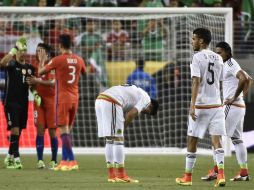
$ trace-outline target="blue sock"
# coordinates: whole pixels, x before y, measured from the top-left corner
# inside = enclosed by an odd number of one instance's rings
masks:
[[[67,134],[63,134],[61,135],[62,147],[62,159],[63,161],[67,161],[68,159],[68,157],[66,147],[64,144],[66,143],[64,143],[66,140],[65,141],[66,137]]]
[[[57,158],[58,146],[58,141],[57,137],[53,137],[55,138],[51,138],[51,149],[52,155],[51,160],[57,162]]]
[[[68,159],[70,161],[74,160],[74,155],[72,150],[72,146],[70,134],[62,134],[61,137],[62,141],[63,153],[64,155],[64,151],[65,152]]]
[[[36,139],[36,144],[37,156],[38,160],[43,160],[43,156],[44,144],[44,136],[38,136],[37,134]]]

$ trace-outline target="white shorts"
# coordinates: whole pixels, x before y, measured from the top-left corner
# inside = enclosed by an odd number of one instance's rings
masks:
[[[111,102],[105,101],[107,100],[97,99],[95,102],[95,108],[97,121],[98,129],[98,137],[105,137],[110,136],[119,137],[123,137],[124,131],[124,121],[125,121],[123,112],[122,107]]]
[[[238,107],[233,105],[225,105],[224,108],[226,121],[225,119],[225,123],[227,136],[232,137],[238,138],[240,139],[242,138],[243,128],[244,118],[246,110],[246,109],[242,107]]]
[[[201,109],[195,109],[195,113],[197,116],[197,118],[195,122],[189,115],[189,119],[187,135],[190,136],[197,137],[201,139],[203,138],[207,129],[209,130],[209,134],[212,135],[222,135],[220,136],[226,135],[225,124],[225,115],[222,107],[217,107],[219,108]]]

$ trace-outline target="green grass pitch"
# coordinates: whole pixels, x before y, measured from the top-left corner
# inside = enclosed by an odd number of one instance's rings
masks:
[[[10,170],[4,169],[3,161],[4,159],[4,155],[0,155],[0,190],[16,190],[14,189],[22,190],[87,190],[85,189],[93,190],[169,190],[206,190],[213,189],[214,181],[210,182],[205,182],[200,180],[200,177],[206,174],[208,170],[212,165],[212,158],[209,156],[198,156],[194,172],[193,183],[192,187],[185,187],[177,185],[175,182],[175,177],[181,177],[183,173],[185,164],[185,156],[183,155],[176,156],[172,155],[152,155],[148,156],[140,155],[126,155],[126,165],[128,174],[141,181],[137,184],[117,183],[108,183],[107,178],[103,155],[80,155],[76,157],[79,164],[80,170],[78,171],[60,172],[50,171],[46,169],[42,170],[36,169],[36,155],[24,155],[22,158],[24,169],[20,170]],[[247,182],[231,182],[228,180],[238,172],[238,167],[234,154],[233,156],[225,159],[225,171],[227,179],[227,183],[225,189],[232,190],[250,190],[254,189],[254,179]],[[254,154],[248,154],[250,175],[254,173]],[[48,156],[45,159],[46,163],[49,159]]]

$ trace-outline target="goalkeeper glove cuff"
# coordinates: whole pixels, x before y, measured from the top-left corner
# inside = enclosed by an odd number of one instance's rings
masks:
[[[16,55],[17,51],[18,51],[16,47],[15,47],[11,49],[9,53],[10,54],[13,56]]]

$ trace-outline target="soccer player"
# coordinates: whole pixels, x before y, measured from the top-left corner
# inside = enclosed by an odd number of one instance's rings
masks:
[[[5,68],[6,72],[5,95],[4,106],[6,118],[8,126],[8,130],[10,130],[10,141],[9,150],[7,155],[4,161],[6,168],[11,169],[11,168],[18,169],[22,169],[23,167],[20,157],[19,150],[19,141],[22,131],[22,129],[26,128],[28,113],[28,104],[29,86],[26,81],[26,78],[34,74],[34,67],[26,62],[25,58],[26,54],[27,47],[25,38],[21,38],[16,42],[16,46],[10,50],[10,52],[4,56],[0,62],[0,66]],[[13,59],[15,55],[16,59]]]
[[[95,107],[98,127],[98,136],[106,138],[105,154],[108,172],[108,182],[127,182],[136,183],[139,181],[129,177],[126,173],[124,163],[125,163],[124,144],[124,128],[126,128],[137,115],[141,113],[145,114],[156,115],[158,108],[158,102],[150,98],[148,94],[143,90],[139,88],[134,85],[120,85],[118,86],[114,86],[101,93],[97,98],[95,103]]]
[[[78,88],[78,83],[81,73],[85,73],[85,64],[82,58],[75,54],[71,50],[71,39],[70,35],[63,34],[59,36],[59,47],[61,55],[53,58],[46,66],[41,65],[45,62],[46,58],[47,57],[43,56],[45,50],[41,49],[38,54],[40,58],[39,71],[39,75],[42,75],[51,71],[51,70],[55,70],[56,74],[56,91],[57,119],[56,123],[60,132],[62,144],[62,160],[57,167],[54,168],[55,171],[63,170],[61,171],[78,170],[78,165],[75,160],[72,148],[71,136],[70,134],[77,110],[78,106],[79,95]]]
[[[49,133],[51,145],[51,150],[52,154],[51,161],[49,164],[49,169],[53,169],[57,165],[57,161],[58,141],[56,133],[55,112],[55,87],[54,89],[55,83],[55,73],[56,72],[52,71],[48,73],[40,77],[40,78],[33,76],[27,78],[27,83],[32,86],[34,89],[33,93],[35,97],[34,110],[34,117],[35,125],[37,130],[36,143],[37,159],[38,157],[37,169],[41,169],[45,168],[45,164],[43,160],[44,140],[44,135],[47,128]],[[44,60],[43,66],[48,64],[50,57],[51,51],[51,47],[43,43],[39,43],[36,50],[36,56],[37,62],[35,66],[37,72],[38,70],[39,57],[38,54],[41,49],[45,50],[41,54],[40,60],[42,56],[47,58]]]
[[[224,173],[224,151],[221,144],[221,136],[226,134],[225,127],[225,117],[220,96],[220,83],[223,79],[223,61],[221,56],[208,49],[208,47],[211,41],[211,34],[210,30],[203,28],[198,28],[193,31],[192,42],[193,50],[198,52],[194,54],[191,65],[192,91],[191,101],[189,115],[189,121],[187,135],[187,153],[186,158],[185,173],[183,178],[176,178],[176,183],[180,185],[192,185],[192,176],[193,170],[196,160],[196,155],[198,139],[204,137],[206,130],[209,130],[214,148],[215,148],[215,154],[218,171],[218,177],[214,187],[225,186],[226,183]]]
[[[224,73],[223,86],[223,92],[225,119],[226,133],[231,139],[235,147],[236,156],[238,163],[240,167],[240,172],[234,177],[229,180],[234,181],[248,181],[249,179],[247,160],[247,151],[242,139],[243,127],[245,112],[245,103],[242,96],[246,95],[252,82],[252,78],[243,70],[232,56],[231,48],[229,44],[225,42],[219,42],[216,46],[216,51],[223,59],[224,63],[224,67],[223,71]],[[210,170],[207,176],[200,178],[203,180],[212,180],[217,178],[218,170],[217,165],[214,165],[213,170]]]

